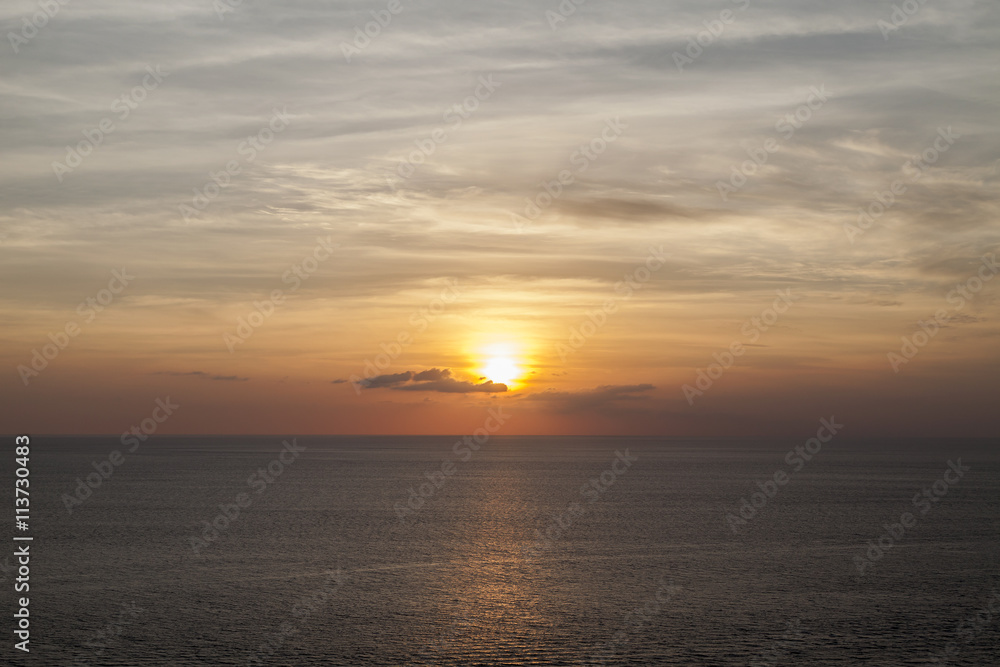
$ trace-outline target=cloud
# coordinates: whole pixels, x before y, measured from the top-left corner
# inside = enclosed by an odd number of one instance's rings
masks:
[[[451,375],[450,369],[440,369],[434,368],[415,374],[413,378],[416,381],[440,381],[449,378]]]
[[[623,401],[644,401],[650,398],[644,394],[655,389],[655,385],[647,384],[636,384],[632,385],[602,385],[590,390],[576,392],[554,391],[546,391],[526,396],[526,400],[550,402],[558,412],[575,412],[589,410],[599,410],[611,407],[615,403]]]
[[[782,289],[793,287],[804,303],[748,350],[746,373],[773,372],[781,355],[871,386],[865,364],[885,354],[884,343],[936,312],[953,285],[973,275],[981,255],[1000,244],[996,65],[1000,19],[991,2],[930,3],[886,39],[877,28],[892,3],[772,1],[728,4],[737,18],[682,72],[673,59],[720,9],[695,0],[588,3],[553,31],[543,6],[526,3],[415,2],[349,64],[339,49],[370,16],[364,2],[241,3],[221,21],[207,1],[174,3],[133,0],[74,4],[40,29],[38,37],[4,60],[0,177],[0,284],[17,284],[0,305],[4,363],[15,366],[103,286],[122,261],[141,273],[87,334],[84,373],[46,378],[63,392],[112,405],[120,350],[157,364],[235,368],[218,336],[276,287],[288,291],[281,274],[308,254],[317,236],[335,233],[342,249],[298,288],[253,343],[253,368],[282,368],[288,382],[347,382],[353,367],[327,371],[325,359],[364,360],[409,323],[414,336],[433,319],[420,315],[454,278],[464,293],[425,331],[413,372],[373,377],[365,387],[434,393],[501,392],[484,377],[429,367],[432,362],[462,368],[458,348],[483,328],[525,338],[568,330],[641,263],[649,245],[663,244],[671,258],[588,347],[587,362],[656,383],[665,397],[679,367],[700,368]],[[995,359],[999,318],[949,330],[975,346],[934,344],[918,363],[944,387],[977,387],[964,373],[987,373],[980,359]],[[650,392],[574,383],[579,367],[558,366],[572,372],[551,393],[536,385],[533,405],[549,409],[648,410]],[[843,230],[896,181],[908,188],[853,246]],[[52,168],[107,117],[115,129],[60,182]],[[286,104],[292,123],[250,161],[237,148]],[[186,222],[179,210],[233,159],[241,167],[196,218]],[[776,123],[805,103],[811,87],[825,85],[831,96],[792,136],[777,133]],[[145,77],[147,64],[170,74],[123,119],[111,106]],[[484,74],[503,85],[455,128],[442,115],[472,96]],[[725,202],[717,189],[770,140],[780,145]],[[906,163],[924,154],[949,125],[961,137],[916,179]],[[606,120],[620,116],[627,129],[595,159],[581,166],[578,152],[597,141]],[[989,315],[999,299],[995,280],[966,307],[968,317]],[[31,3],[3,3],[0,14],[16,33]],[[10,373],[0,400],[37,402]],[[413,151],[443,125],[448,139],[424,159]],[[245,388],[266,406],[276,400],[266,377]],[[549,198],[520,234],[510,220]],[[832,383],[788,378],[788,393]],[[421,161],[412,177],[402,180],[398,166],[413,155]],[[243,381],[250,379],[194,371],[188,379]],[[756,397],[756,378],[748,375],[739,400]],[[574,179],[551,196],[561,170]],[[768,414],[783,419],[788,410],[778,401]],[[556,367],[542,350],[536,368]],[[935,353],[955,361],[933,365]]]
[[[446,393],[501,393],[509,390],[506,384],[488,381],[478,384],[449,378],[444,380],[430,382],[416,383],[394,387],[394,389],[406,391],[434,391]]]
[[[400,391],[431,391],[445,393],[499,393],[506,392],[509,388],[504,384],[487,381],[478,384],[453,378],[450,369],[433,368],[414,373],[410,371],[373,377],[357,383],[360,387],[368,389],[388,388]]]
[[[946,327],[950,325],[963,324],[974,324],[985,321],[987,319],[964,313],[957,313],[949,317],[948,323],[941,326]],[[919,321],[917,324],[921,324]]]
[[[671,221],[709,219],[719,217],[723,212],[713,208],[693,209],[677,205],[671,202],[606,197],[593,199],[568,199],[560,202],[555,206],[558,210],[580,219],[614,220],[620,222]]]
[[[159,375],[166,375],[180,377],[194,377],[214,381],[247,381],[251,378],[245,377],[241,377],[234,375],[226,376],[209,374],[202,371],[180,372],[169,372],[161,371],[152,374]]]
[[[381,375],[363,380],[357,384],[363,388],[374,389],[388,387],[408,382],[413,379],[413,373],[409,371],[400,373]]]

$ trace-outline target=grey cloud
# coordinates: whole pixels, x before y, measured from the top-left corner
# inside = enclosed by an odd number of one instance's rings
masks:
[[[363,380],[357,383],[360,387],[368,389],[388,388],[401,391],[427,391],[445,393],[503,393],[509,389],[505,384],[486,381],[478,384],[453,378],[450,369],[433,368],[418,372],[405,371],[400,373],[383,375]]]
[[[390,387],[408,382],[413,379],[413,373],[409,371],[399,373],[382,375],[365,379],[357,383],[359,387],[370,389],[375,389],[379,388]]]
[[[435,368],[417,373],[413,376],[414,381],[439,381],[448,379],[451,375],[450,369],[442,369]]]
[[[404,391],[432,391],[446,393],[503,393],[509,389],[506,384],[487,381],[479,384],[451,379],[445,379],[436,381],[424,382],[394,386],[393,389]]]
[[[661,221],[692,221],[720,215],[720,211],[709,209],[691,209],[668,202],[615,198],[600,198],[589,200],[578,200],[572,199],[560,200],[557,206],[557,210],[582,218],[594,218],[624,222]]]

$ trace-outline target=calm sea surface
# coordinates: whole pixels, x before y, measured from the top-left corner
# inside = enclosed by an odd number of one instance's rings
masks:
[[[456,437],[303,437],[154,437],[131,452],[115,438],[33,438],[31,462],[31,654],[2,650],[24,665],[832,665],[926,665],[949,650],[951,665],[1000,665],[1000,442],[983,440],[829,441],[808,460],[793,451],[806,440],[493,437],[476,451]],[[0,555],[8,598],[14,575],[12,548]],[[96,489],[77,487],[100,476],[93,464],[111,474]],[[12,466],[3,466],[5,493],[13,486]],[[117,449],[120,465],[101,464]],[[3,633],[13,644],[10,615]]]

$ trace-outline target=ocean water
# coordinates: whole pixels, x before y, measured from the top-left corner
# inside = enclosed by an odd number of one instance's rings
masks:
[[[476,450],[454,437],[273,437],[153,437],[131,452],[115,438],[34,437],[31,460],[31,654],[3,649],[11,664],[48,665],[928,665],[946,653],[952,665],[1000,665],[1000,448],[996,440],[848,440],[835,437],[814,454],[796,455],[804,440],[492,437]],[[99,468],[110,474],[79,503],[77,486]],[[122,453],[121,465],[102,464],[114,449]],[[14,577],[3,554],[5,589]],[[12,469],[4,466],[4,484],[13,487]]]

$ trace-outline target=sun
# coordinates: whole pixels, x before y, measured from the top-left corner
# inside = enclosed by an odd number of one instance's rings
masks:
[[[505,385],[513,391],[524,383],[524,378],[530,375],[530,356],[526,356],[524,341],[503,340],[499,341],[495,340],[474,345],[470,356],[474,361],[470,366],[474,374],[479,377],[479,382],[487,381]]]
[[[513,359],[506,357],[493,357],[488,360],[482,370],[482,374],[489,380],[496,383],[502,383],[509,386],[514,383],[521,374],[521,370]]]

